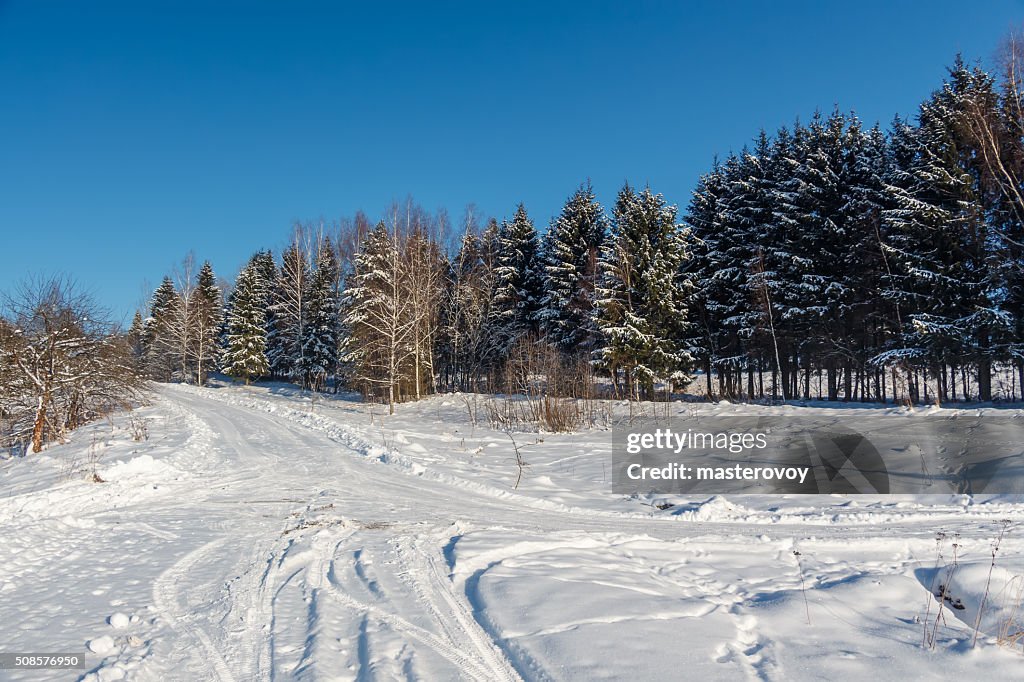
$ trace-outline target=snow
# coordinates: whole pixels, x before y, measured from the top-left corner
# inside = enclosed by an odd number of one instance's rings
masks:
[[[1015,635],[1024,625],[1024,503],[1019,497],[950,495],[804,496],[735,495],[703,497],[613,495],[611,491],[611,432],[602,428],[567,434],[512,433],[528,467],[517,490],[514,446],[508,435],[470,417],[481,396],[439,396],[395,409],[309,394],[284,385],[161,388],[152,405],[139,411],[149,423],[150,439],[135,443],[125,416],[79,429],[67,444],[0,462],[1,609],[6,651],[84,651],[86,680],[259,679],[757,679],[772,680],[1019,679],[1024,656]],[[717,417],[752,410],[778,415],[848,413],[858,420],[881,414],[922,420],[936,411],[679,404],[673,411]],[[67,671],[9,671],[5,680],[68,679]],[[937,620],[933,647],[924,643]],[[948,598],[939,612],[938,585]]]
[[[108,621],[112,628],[122,629],[127,627],[131,622],[129,616],[121,612],[115,612],[109,616]]]
[[[114,649],[114,641],[112,637],[105,635],[89,641],[87,645],[88,649],[95,654],[104,655],[108,653]]]
[[[97,473],[106,481],[119,481],[131,479],[141,480],[145,479],[158,480],[179,479],[183,474],[173,467],[164,462],[154,459],[150,454],[144,454],[126,461],[118,461],[106,468],[102,469]]]

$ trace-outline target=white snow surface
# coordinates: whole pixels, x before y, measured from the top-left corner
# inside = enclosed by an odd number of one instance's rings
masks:
[[[571,434],[513,433],[528,467],[517,491],[512,439],[471,418],[474,396],[446,395],[400,406],[392,417],[380,406],[316,396],[282,385],[244,387],[221,385],[211,388],[161,386],[152,404],[134,414],[148,421],[149,440],[135,442],[126,416],[78,430],[67,444],[0,462],[0,613],[4,652],[82,652],[88,664],[84,671],[0,671],[0,680],[177,680],[790,680],[1023,679],[1024,675],[1024,502],[1011,496],[830,496],[626,497],[610,493],[611,431],[597,429]],[[714,405],[678,404],[674,411],[721,416],[743,409],[783,413],[834,408],[736,406],[724,402]],[[1003,535],[992,567],[993,543]]]

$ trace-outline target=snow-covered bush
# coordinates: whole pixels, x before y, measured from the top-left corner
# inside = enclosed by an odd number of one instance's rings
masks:
[[[0,445],[7,447],[31,441],[33,452],[40,452],[46,442],[61,439],[68,431],[116,409],[127,407],[138,398],[145,384],[135,362],[127,336],[105,319],[103,313],[88,295],[78,292],[71,281],[60,278],[27,282],[5,300],[4,313],[0,318],[0,428]]]

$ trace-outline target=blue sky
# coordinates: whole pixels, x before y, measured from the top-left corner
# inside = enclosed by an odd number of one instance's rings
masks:
[[[509,216],[521,200],[540,227],[545,225],[571,191],[588,176],[606,206],[624,181],[650,186],[684,208],[698,176],[716,155],[740,148],[764,126],[769,130],[837,104],[871,122],[914,113],[917,103],[936,87],[958,50],[971,59],[989,60],[1006,31],[1024,25],[1023,2],[709,2],[324,3],[310,2],[72,2],[0,0],[0,292],[31,274],[70,273],[119,317],[127,315],[190,249],[229,278],[254,249],[282,246],[293,221],[346,216],[361,208],[374,218],[393,200],[410,195],[429,210],[444,206],[457,218],[468,201],[495,217]]]

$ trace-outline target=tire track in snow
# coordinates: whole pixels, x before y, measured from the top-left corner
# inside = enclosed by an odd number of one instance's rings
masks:
[[[203,628],[196,622],[187,605],[182,605],[178,599],[178,587],[191,572],[193,568],[218,551],[226,542],[226,538],[219,538],[203,545],[185,556],[160,575],[153,585],[153,603],[158,613],[179,637],[172,645],[172,653],[182,652],[183,659],[195,658],[196,649],[185,645],[181,638],[198,644],[205,656],[205,661],[209,661],[212,665],[216,678],[222,682],[234,682],[235,678],[217,648]]]
[[[247,567],[237,580],[228,582],[228,597],[231,604],[226,620],[240,624],[229,629],[230,636],[241,641],[235,646],[240,650],[238,657],[246,666],[244,679],[265,681],[272,678],[273,662],[272,639],[261,635],[269,627],[272,610],[272,592],[275,585],[276,572],[274,565],[275,552],[272,542],[262,541],[256,543],[249,555]]]
[[[421,543],[411,537],[404,542],[398,542],[396,547],[403,563],[408,569],[402,575],[429,610],[450,641],[454,642],[467,641],[475,648],[480,661],[486,664],[493,680],[521,680],[520,676],[501,649],[476,620],[468,606],[456,595],[452,581],[437,566],[443,558],[439,547],[423,548]],[[443,603],[443,609],[437,602],[438,595]]]
[[[491,643],[490,656],[482,655],[478,648],[476,656],[470,656],[463,646],[463,642],[453,636],[451,623],[433,609],[432,618],[441,627],[443,635],[433,633],[386,609],[381,605],[358,601],[327,578],[333,572],[332,565],[337,548],[341,544],[328,537],[329,533],[321,533],[313,540],[314,557],[308,568],[308,583],[345,607],[381,622],[403,635],[426,645],[429,649],[455,666],[457,670],[480,682],[513,681],[521,679],[508,664],[497,660]],[[471,634],[466,637],[476,645]],[[362,642],[361,652],[366,642]]]

